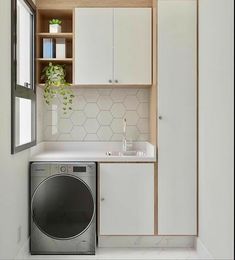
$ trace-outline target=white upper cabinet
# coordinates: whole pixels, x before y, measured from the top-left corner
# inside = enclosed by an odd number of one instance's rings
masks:
[[[158,96],[158,110],[159,114],[158,131],[158,187],[159,191],[158,198],[158,231],[159,235],[197,235],[197,5],[197,1],[173,0],[164,1],[160,0],[158,2]]]
[[[109,84],[109,80],[111,83],[113,79],[113,9],[107,8],[80,8],[75,10],[75,84]]]
[[[75,84],[136,84],[149,85],[152,81],[152,29],[151,8],[77,8],[75,11]]]
[[[122,84],[151,84],[152,80],[151,70],[152,54],[152,45],[151,40],[152,31],[151,8],[115,8],[114,11],[114,78],[115,82]]]
[[[154,217],[154,163],[100,163],[99,180],[99,196],[100,200],[99,205],[99,225],[100,235],[154,235],[155,226]]]

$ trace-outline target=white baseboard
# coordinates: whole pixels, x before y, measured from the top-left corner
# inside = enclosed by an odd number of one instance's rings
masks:
[[[201,240],[198,238],[196,238],[195,243],[195,248],[197,252],[197,253],[200,257],[202,259],[208,260],[212,260],[214,259],[212,255]]]

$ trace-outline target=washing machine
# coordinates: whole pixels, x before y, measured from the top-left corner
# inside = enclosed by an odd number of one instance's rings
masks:
[[[30,181],[30,235],[30,252],[34,255],[76,255],[94,255],[96,246],[96,163],[82,163],[78,162],[74,163],[58,162],[36,162],[31,164]]]

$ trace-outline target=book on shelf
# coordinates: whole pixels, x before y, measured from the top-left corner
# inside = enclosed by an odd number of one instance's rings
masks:
[[[55,44],[52,38],[43,38],[43,58],[48,58],[46,59],[53,58],[55,57]]]
[[[56,58],[59,59],[65,59],[66,57],[66,49],[65,44],[66,46],[65,39],[66,38],[56,38]]]

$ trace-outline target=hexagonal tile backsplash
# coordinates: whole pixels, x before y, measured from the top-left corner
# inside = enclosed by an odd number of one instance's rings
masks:
[[[43,128],[42,137],[44,141],[122,141],[123,123],[123,119],[127,117],[127,139],[135,141],[149,141],[149,103],[150,93],[148,89],[140,89],[136,88],[126,89],[114,89],[74,89],[75,97],[72,111],[65,115],[62,111],[62,107],[60,98],[56,97],[52,105],[48,106],[44,103],[43,110]]]

